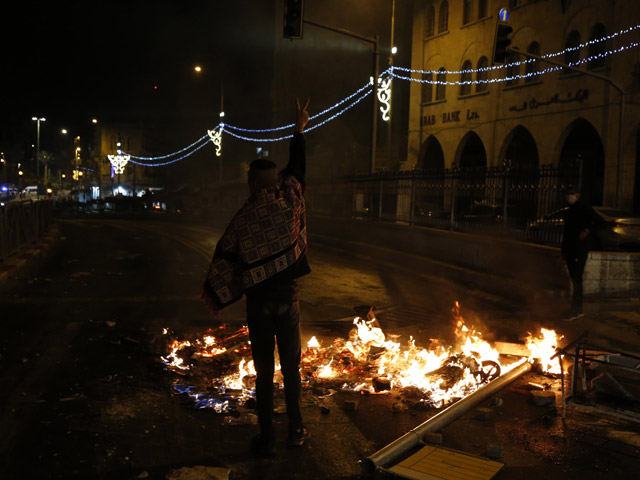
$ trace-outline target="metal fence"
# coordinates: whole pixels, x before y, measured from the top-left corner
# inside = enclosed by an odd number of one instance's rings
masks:
[[[499,167],[455,168],[436,171],[410,171],[357,176],[326,181],[311,181],[306,197],[309,211],[315,213],[411,224],[467,232],[505,234],[518,239],[549,244],[558,244],[562,238],[558,220],[555,224],[551,214],[565,206],[564,189],[569,185],[580,187],[580,169],[570,165],[560,168],[549,165],[538,167],[514,167],[504,165]]]
[[[34,244],[49,228],[53,221],[53,201],[48,199],[36,201],[12,201],[0,207],[0,261],[4,261],[13,255],[20,253]]]

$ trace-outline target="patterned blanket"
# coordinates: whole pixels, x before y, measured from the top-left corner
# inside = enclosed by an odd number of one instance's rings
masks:
[[[305,216],[305,203],[301,185],[293,175],[280,180],[280,186],[262,190],[248,200],[233,218],[218,243],[202,291],[202,298],[214,314],[241,298],[247,290],[291,267],[300,259],[307,247],[307,236]]]

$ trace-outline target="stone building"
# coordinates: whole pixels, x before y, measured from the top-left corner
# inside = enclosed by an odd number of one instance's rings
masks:
[[[117,154],[119,148],[123,151],[135,155],[148,155],[149,149],[145,143],[145,138],[143,130],[140,126],[129,124],[111,124],[98,127],[94,141],[95,147],[93,153],[96,172],[93,181],[94,186],[98,187],[98,191],[101,198],[119,194],[127,196],[139,195],[148,188],[158,188],[159,183],[154,169],[131,163],[127,163],[123,172],[119,176],[113,169],[108,156]]]
[[[583,196],[592,204],[614,206],[640,214],[640,110],[638,103],[640,72],[640,49],[634,48],[606,55],[640,40],[640,11],[635,0],[457,0],[426,0],[416,3],[413,27],[411,68],[429,73],[410,73],[413,79],[453,82],[480,80],[488,83],[464,84],[436,84],[411,82],[407,160],[400,166],[403,170],[479,166],[497,166],[508,160],[513,165],[574,165],[581,170]],[[539,55],[562,52],[550,59],[566,64],[589,58],[577,67],[601,78],[561,68],[539,75],[535,74],[557,67],[541,61],[524,62],[526,57],[513,54],[506,60],[504,68],[492,68],[493,46],[499,12],[502,7],[509,7],[512,48]],[[493,81],[511,76],[509,81]]]

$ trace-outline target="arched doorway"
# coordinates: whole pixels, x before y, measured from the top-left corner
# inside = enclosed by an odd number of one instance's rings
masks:
[[[584,202],[593,206],[603,205],[604,181],[604,148],[599,133],[589,122],[583,119],[578,119],[570,125],[568,134],[560,151],[559,164],[560,185],[574,184],[579,188]]]
[[[445,200],[444,195],[445,190],[444,177],[445,161],[442,147],[436,136],[430,135],[422,145],[418,169],[420,173],[414,177],[413,218],[416,223],[429,225],[442,223],[446,215],[444,204]]]
[[[422,153],[419,165],[419,170],[430,171],[442,171],[444,168],[444,154],[440,143],[434,135],[430,135],[424,143],[422,147]]]
[[[459,145],[456,157],[456,165],[461,168],[482,167],[486,167],[487,163],[486,158],[486,151],[480,137],[475,132],[471,131],[464,136]]]
[[[480,138],[475,132],[470,131],[461,139],[456,155],[456,166],[460,168],[454,174],[453,182],[454,202],[454,214],[456,226],[468,226],[467,223],[475,223],[475,217],[482,216],[490,217],[493,210],[493,199],[487,196],[486,182],[487,168],[486,151]]]
[[[505,143],[506,149],[501,161],[510,167],[508,173],[508,188],[506,201],[508,221],[515,223],[524,223],[529,220],[535,219],[538,213],[539,179],[539,161],[537,145],[531,133],[524,126],[517,126],[508,136]],[[502,203],[505,200],[503,196]]]

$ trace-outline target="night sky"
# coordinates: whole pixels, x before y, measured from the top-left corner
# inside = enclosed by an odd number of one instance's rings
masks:
[[[147,1],[66,0],[54,2],[26,0],[18,2],[2,2],[0,12],[3,22],[1,30],[3,83],[2,93],[3,127],[2,142],[15,141],[25,127],[33,130],[31,116],[46,116],[48,129],[63,127],[84,131],[94,116],[101,121],[145,121],[150,115],[166,117],[178,121],[187,114],[191,117],[209,115],[213,122],[217,118],[221,84],[225,75],[228,88],[243,88],[241,79],[248,77],[241,62],[234,61],[240,51],[250,51],[259,56],[261,31],[271,42],[273,19],[271,2],[252,0],[229,2],[161,0]],[[192,69],[197,63],[203,66],[204,72],[198,76]],[[191,105],[198,112],[186,111]]]
[[[351,93],[369,78],[371,67],[369,48],[361,42],[313,27],[306,28],[304,40],[282,40],[282,0],[236,0],[232,2],[205,0],[108,1],[104,0],[23,0],[19,2],[2,2],[0,7],[2,54],[0,148],[14,158],[33,156],[31,144],[35,143],[35,124],[31,116],[45,116],[47,120],[41,130],[41,148],[55,152],[63,147],[59,129],[66,128],[73,134],[89,138],[93,129],[91,118],[97,118],[101,124],[132,122],[161,133],[148,155],[166,154],[181,148],[198,138],[219,122],[220,98],[224,84],[224,105],[228,120],[239,126],[263,128],[290,121],[288,112],[279,111],[297,96],[312,96],[311,114],[327,107]],[[307,0],[305,7],[308,18],[370,36],[379,32],[383,46],[388,40],[390,2],[386,0],[355,0],[346,4],[340,0]],[[323,142],[331,144],[333,135],[344,132],[345,126],[359,129],[354,138],[366,156],[369,139],[369,109],[363,106],[326,128],[315,132],[311,148]],[[255,145],[242,145],[236,141],[226,145],[241,148],[225,161],[236,162],[255,152]],[[279,68],[286,67],[289,77],[283,84],[274,69],[276,50],[280,56]],[[386,68],[386,53],[381,51],[381,69]],[[203,72],[197,75],[192,68],[202,64]],[[330,145],[339,152],[345,148]],[[405,63],[409,61],[407,49]]]

